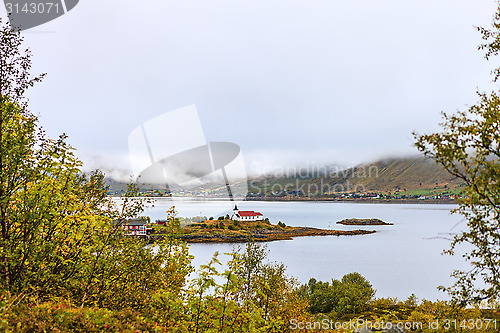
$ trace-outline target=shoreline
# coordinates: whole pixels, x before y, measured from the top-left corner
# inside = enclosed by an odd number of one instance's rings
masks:
[[[423,200],[413,199],[350,199],[328,198],[297,198],[275,197],[248,197],[240,201],[267,202],[341,202],[367,204],[439,204],[448,204],[458,205],[457,201],[453,199],[427,199]],[[226,198],[216,197],[183,196],[138,196],[138,198],[147,198],[154,199],[169,198],[190,199],[202,201],[220,201],[235,202]],[[115,199],[121,199],[124,197],[113,195],[108,195],[108,197]]]
[[[245,201],[254,201],[287,202],[315,202],[313,201],[322,202],[344,202],[355,203],[394,204],[458,204],[456,200],[440,199],[427,199],[423,200],[415,199],[350,199],[328,198],[309,198],[245,198],[244,202]]]
[[[248,241],[263,242],[268,242],[284,240],[291,240],[296,237],[336,236],[348,236],[367,235],[375,233],[377,232],[374,230],[363,230],[359,229],[355,230],[329,230],[306,227],[293,227],[295,230],[284,230],[284,232],[272,233],[250,233],[247,235],[226,235],[217,233],[210,235],[206,234],[186,235],[180,235],[178,238],[188,243],[247,243]]]
[[[268,229],[264,228],[235,231],[229,230],[206,230],[198,229],[193,232],[183,229],[181,233],[175,236],[177,238],[188,243],[245,243],[250,241],[261,242],[267,242],[283,240],[291,240],[296,237],[334,236],[348,236],[367,235],[376,233],[376,230],[365,230],[361,229],[351,230],[335,230],[321,229],[310,227],[295,227],[287,226],[283,228],[276,228]],[[159,240],[170,234],[153,234],[146,236],[150,243]]]

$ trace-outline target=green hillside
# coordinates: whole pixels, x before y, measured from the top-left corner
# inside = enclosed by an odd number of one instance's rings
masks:
[[[320,175],[314,173],[307,175],[287,175],[287,177],[278,177],[270,176],[249,180],[251,196],[280,196],[284,195],[318,197],[346,193],[373,193],[407,195],[413,195],[456,194],[464,183],[450,174],[431,160],[421,157],[413,158],[397,158],[381,160],[373,163],[365,164],[352,168],[338,171],[333,168],[324,170]]]
[[[430,159],[419,157],[417,158],[393,159],[384,160],[354,168],[348,178],[351,182],[361,184],[369,191],[380,191],[384,192],[405,191],[410,192],[446,188],[451,190],[461,187],[463,182],[450,174],[440,166]]]

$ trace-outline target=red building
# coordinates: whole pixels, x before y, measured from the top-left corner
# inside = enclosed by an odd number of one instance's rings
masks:
[[[250,211],[242,211],[238,209],[236,205],[235,204],[235,208],[233,210],[233,214],[231,217],[232,220],[241,221],[255,221],[264,220],[263,216],[260,212]]]
[[[131,219],[126,221],[125,221],[122,226],[122,227],[125,231],[125,235],[134,236],[143,236],[151,234],[152,230],[152,228],[148,227],[148,223],[146,220],[142,219]]]

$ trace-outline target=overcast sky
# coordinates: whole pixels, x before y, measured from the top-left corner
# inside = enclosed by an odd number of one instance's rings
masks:
[[[489,26],[497,3],[493,0],[324,0],[280,1],[146,0],[136,1],[114,0],[82,0],[73,10],[58,19],[24,32],[26,44],[33,50],[34,72],[48,72],[47,79],[30,92],[31,109],[41,117],[41,123],[52,138],[65,131],[89,168],[102,166],[129,169],[127,138],[134,128],[151,118],[190,104],[196,105],[207,141],[226,141],[240,144],[248,167],[252,172],[271,165],[295,163],[334,163],[353,164],[382,157],[414,153],[411,131],[427,132],[439,130],[440,111],[453,111],[476,102],[475,89],[488,90],[499,87],[491,83],[490,71],[498,60],[487,62],[477,47],[482,41],[474,26]]]

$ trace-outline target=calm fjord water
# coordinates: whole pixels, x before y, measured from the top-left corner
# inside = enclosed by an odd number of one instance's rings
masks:
[[[241,210],[254,210],[260,212],[274,224],[280,221],[292,226],[307,226],[326,229],[364,229],[377,230],[376,234],[357,236],[343,236],[299,237],[292,240],[266,243],[269,250],[269,259],[286,265],[288,274],[298,279],[300,283],[306,283],[311,277],[325,281],[341,278],[344,274],[355,271],[360,273],[369,280],[377,291],[376,297],[396,297],[404,300],[413,292],[418,298],[432,299],[448,299],[447,295],[437,290],[437,286],[442,285],[449,286],[453,281],[449,276],[454,269],[465,269],[467,265],[459,254],[452,257],[440,255],[444,249],[448,249],[452,232],[456,233],[464,228],[465,223],[460,215],[451,215],[449,211],[457,206],[452,205],[432,204],[378,204],[335,202],[259,202],[251,201],[238,204]],[[175,204],[179,216],[189,216],[203,215],[216,217],[232,213],[231,202],[219,200],[199,200],[186,198],[181,200],[176,199]],[[193,264],[197,267],[209,261],[214,252],[227,253],[233,248],[234,244],[191,244],[190,251],[195,257]],[[391,226],[356,227],[339,225],[334,223],[346,218],[378,218],[395,224]],[[146,212],[152,219],[165,218],[165,211],[174,204],[169,198],[160,198],[155,201],[155,206]]]

